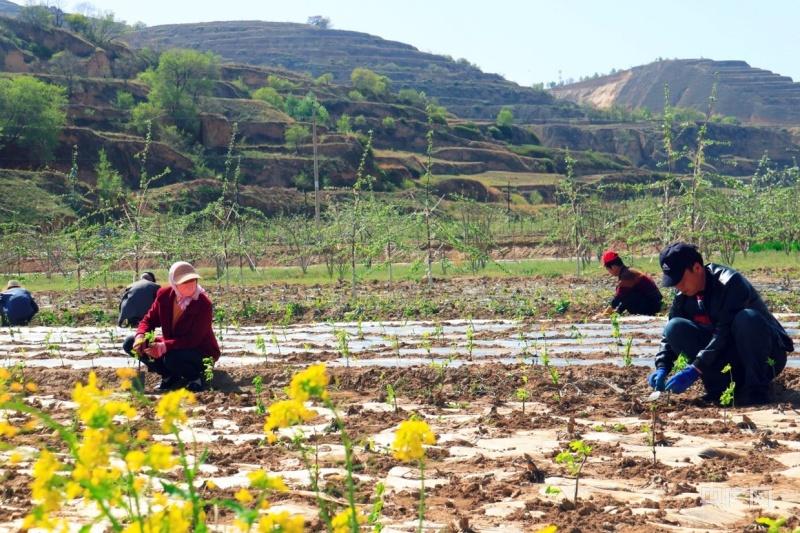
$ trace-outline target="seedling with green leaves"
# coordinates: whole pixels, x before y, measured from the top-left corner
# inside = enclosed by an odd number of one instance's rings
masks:
[[[428,358],[432,358],[432,343],[431,334],[428,332],[424,332],[422,335],[422,341],[421,343],[427,354]]]
[[[624,350],[622,358],[624,368],[625,367],[630,367],[632,364],[632,355],[631,355],[633,339],[632,337],[628,337],[627,341],[626,341]]]
[[[561,403],[562,399],[561,391],[560,386],[560,377],[558,372],[556,368],[550,364],[550,359],[547,352],[546,343],[542,351],[541,360],[542,364],[547,372],[553,385],[556,387],[556,396],[559,403]]]
[[[518,401],[522,402],[522,413],[525,414],[525,405],[527,400],[529,399],[530,395],[527,389],[528,380],[528,376],[526,374],[522,374],[521,378],[522,382],[522,386],[516,389],[515,394]]]
[[[256,396],[256,412],[260,415],[266,414],[266,408],[262,400],[263,386],[263,378],[260,376],[255,376],[252,381],[252,385],[254,386],[254,392]]]
[[[621,334],[619,318],[619,313],[613,312],[610,317],[611,325],[611,335],[617,355],[619,355],[619,350]]]
[[[582,440],[574,440],[569,443],[568,449],[563,450],[556,456],[555,461],[558,464],[563,464],[571,475],[575,477],[575,488],[573,502],[577,507],[578,497],[579,482],[582,469],[591,454],[592,448]]]
[[[473,352],[475,345],[475,334],[473,325],[470,323],[466,329],[466,342],[469,359],[472,360],[473,356]]]
[[[730,378],[729,384],[722,393],[719,400],[721,405],[725,408],[723,416],[724,420],[728,420],[728,416],[727,407],[735,407],[734,398],[734,393],[736,384],[734,380],[733,382],[732,368],[730,364],[726,364],[720,372],[724,374],[727,373]]]
[[[255,339],[255,346],[261,353],[264,358],[265,365],[267,363],[267,349],[266,342],[263,336],[259,334]]]
[[[681,352],[676,359],[671,370],[675,373],[679,372],[687,367],[689,363],[689,359],[685,353]]]
[[[338,349],[341,356],[345,358],[346,365],[349,369],[349,362],[351,354],[349,346],[349,336],[346,330],[342,329],[340,330],[335,330],[335,333],[334,333],[338,343]]]
[[[214,359],[211,357],[206,357],[202,359],[203,369],[203,380],[211,390],[214,376]]]
[[[767,527],[766,533],[789,533],[789,529],[783,528],[788,520],[789,519],[783,517],[774,518],[763,516],[756,518],[755,522],[760,525]],[[800,528],[793,529],[791,533],[800,533]]]

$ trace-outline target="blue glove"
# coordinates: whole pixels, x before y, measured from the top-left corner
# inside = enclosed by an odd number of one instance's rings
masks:
[[[685,392],[700,376],[700,374],[696,368],[690,365],[673,376],[666,384],[665,390],[673,392],[677,394]]]
[[[665,382],[667,374],[667,368],[658,368],[648,376],[648,382],[651,387],[652,388],[658,391],[665,391]]]

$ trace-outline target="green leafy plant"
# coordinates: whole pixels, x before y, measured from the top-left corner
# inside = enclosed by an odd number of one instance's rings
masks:
[[[346,363],[346,367],[350,368],[349,367],[349,363],[351,355],[349,344],[349,335],[346,330],[342,329],[343,330],[336,330],[335,334],[338,344],[338,349],[341,356],[345,358]]]
[[[262,398],[263,388],[263,378],[260,376],[255,376],[252,380],[252,384],[254,387],[254,391],[256,398],[256,412],[260,415],[266,414],[266,407],[263,402]]]
[[[475,345],[475,333],[473,325],[470,323],[466,329],[466,339],[468,355],[471,361],[473,357],[473,352]]]
[[[780,533],[789,532],[784,527],[788,519],[784,517],[773,518],[763,516],[756,518],[755,522],[760,525],[767,526],[767,533]],[[796,528],[791,533],[800,533],[800,528]]]
[[[681,352],[678,356],[676,360],[673,365],[672,371],[676,373],[679,372],[687,367],[689,363],[689,360],[685,353]]]
[[[591,454],[592,448],[581,440],[574,440],[569,443],[568,449],[563,450],[556,456],[555,461],[558,464],[563,464],[567,469],[575,478],[575,488],[573,502],[577,507],[578,497],[579,482],[582,469]]]
[[[733,381],[732,368],[730,364],[726,364],[720,372],[724,374],[727,373],[730,377],[730,381],[726,389],[722,392],[719,400],[721,405],[726,408],[730,407],[735,407],[734,399],[734,395],[736,383]],[[724,418],[728,420],[728,414],[727,409],[724,410]]]
[[[624,368],[625,367],[630,367],[632,364],[632,357],[631,353],[633,338],[629,336],[626,342],[622,358]]]
[[[547,372],[552,384],[556,387],[556,396],[559,403],[562,401],[562,396],[560,386],[560,376],[557,369],[550,363],[550,359],[547,352],[547,345],[545,344],[542,351],[541,360],[542,364]]]
[[[211,390],[214,376],[214,359],[211,357],[206,357],[202,359],[203,369],[203,380]]]
[[[261,352],[263,357],[264,357],[264,361],[265,365],[268,363],[267,358],[267,347],[266,342],[263,336],[259,334],[255,339],[255,347]]]
[[[525,414],[525,405],[530,396],[528,389],[527,391],[528,377],[524,373],[521,377],[522,383],[520,387],[516,389],[515,394],[518,401],[522,402],[522,413]]]
[[[387,382],[386,386],[386,401],[388,404],[393,406],[395,412],[398,412],[397,397],[395,389],[393,385]]]

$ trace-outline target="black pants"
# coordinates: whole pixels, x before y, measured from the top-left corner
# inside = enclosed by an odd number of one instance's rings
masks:
[[[618,312],[626,311],[631,314],[652,316],[656,314],[661,310],[662,304],[662,299],[644,294],[635,292],[626,296],[618,308]]]
[[[149,371],[154,372],[164,377],[171,377],[182,378],[188,381],[193,381],[201,378],[203,374],[203,355],[199,350],[193,349],[184,349],[182,350],[171,350],[166,352],[161,358],[153,359],[148,356],[144,355],[138,358],[146,365]],[[135,335],[129,335],[123,343],[123,350],[129,355],[133,357],[137,356],[132,350],[135,339]]]
[[[709,396],[716,400],[731,382],[731,375],[720,372],[727,363],[731,365],[736,397],[745,400],[766,398],[770,381],[782,371],[786,363],[786,354],[779,338],[764,316],[752,309],[744,309],[735,316],[731,327],[732,333],[731,343],[727,348],[701,376],[702,381]],[[668,343],[676,354],[684,353],[691,363],[701,350],[706,347],[712,336],[712,331],[684,318],[672,318],[665,327],[664,335]],[[774,361],[773,366],[768,363],[769,359]]]

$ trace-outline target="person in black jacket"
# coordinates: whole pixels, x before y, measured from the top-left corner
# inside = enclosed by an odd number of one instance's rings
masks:
[[[0,312],[3,326],[10,326],[27,325],[39,310],[38,306],[31,294],[27,289],[23,288],[17,280],[10,280],[7,285],[7,290],[0,294]]]
[[[132,327],[137,327],[140,321],[151,307],[155,299],[157,291],[161,288],[156,282],[154,274],[150,272],[144,272],[140,280],[135,282],[126,288],[121,299],[119,306],[120,313],[118,321],[118,326],[123,327],[127,324]]]
[[[767,403],[769,382],[785,368],[788,353],[794,350],[793,343],[782,326],[770,312],[757,291],[745,277],[731,268],[711,263],[704,266],[702,256],[695,246],[682,242],[677,242],[666,247],[660,255],[664,286],[677,289],[655,363],[656,369],[647,379],[654,389],[681,393],[688,389],[697,379],[701,379],[707,393],[705,399],[716,402],[733,379],[734,384],[734,404],[739,405],[751,405]],[[667,381],[666,377],[681,352],[687,357],[689,365]],[[731,365],[731,375],[722,372],[726,365]]]

